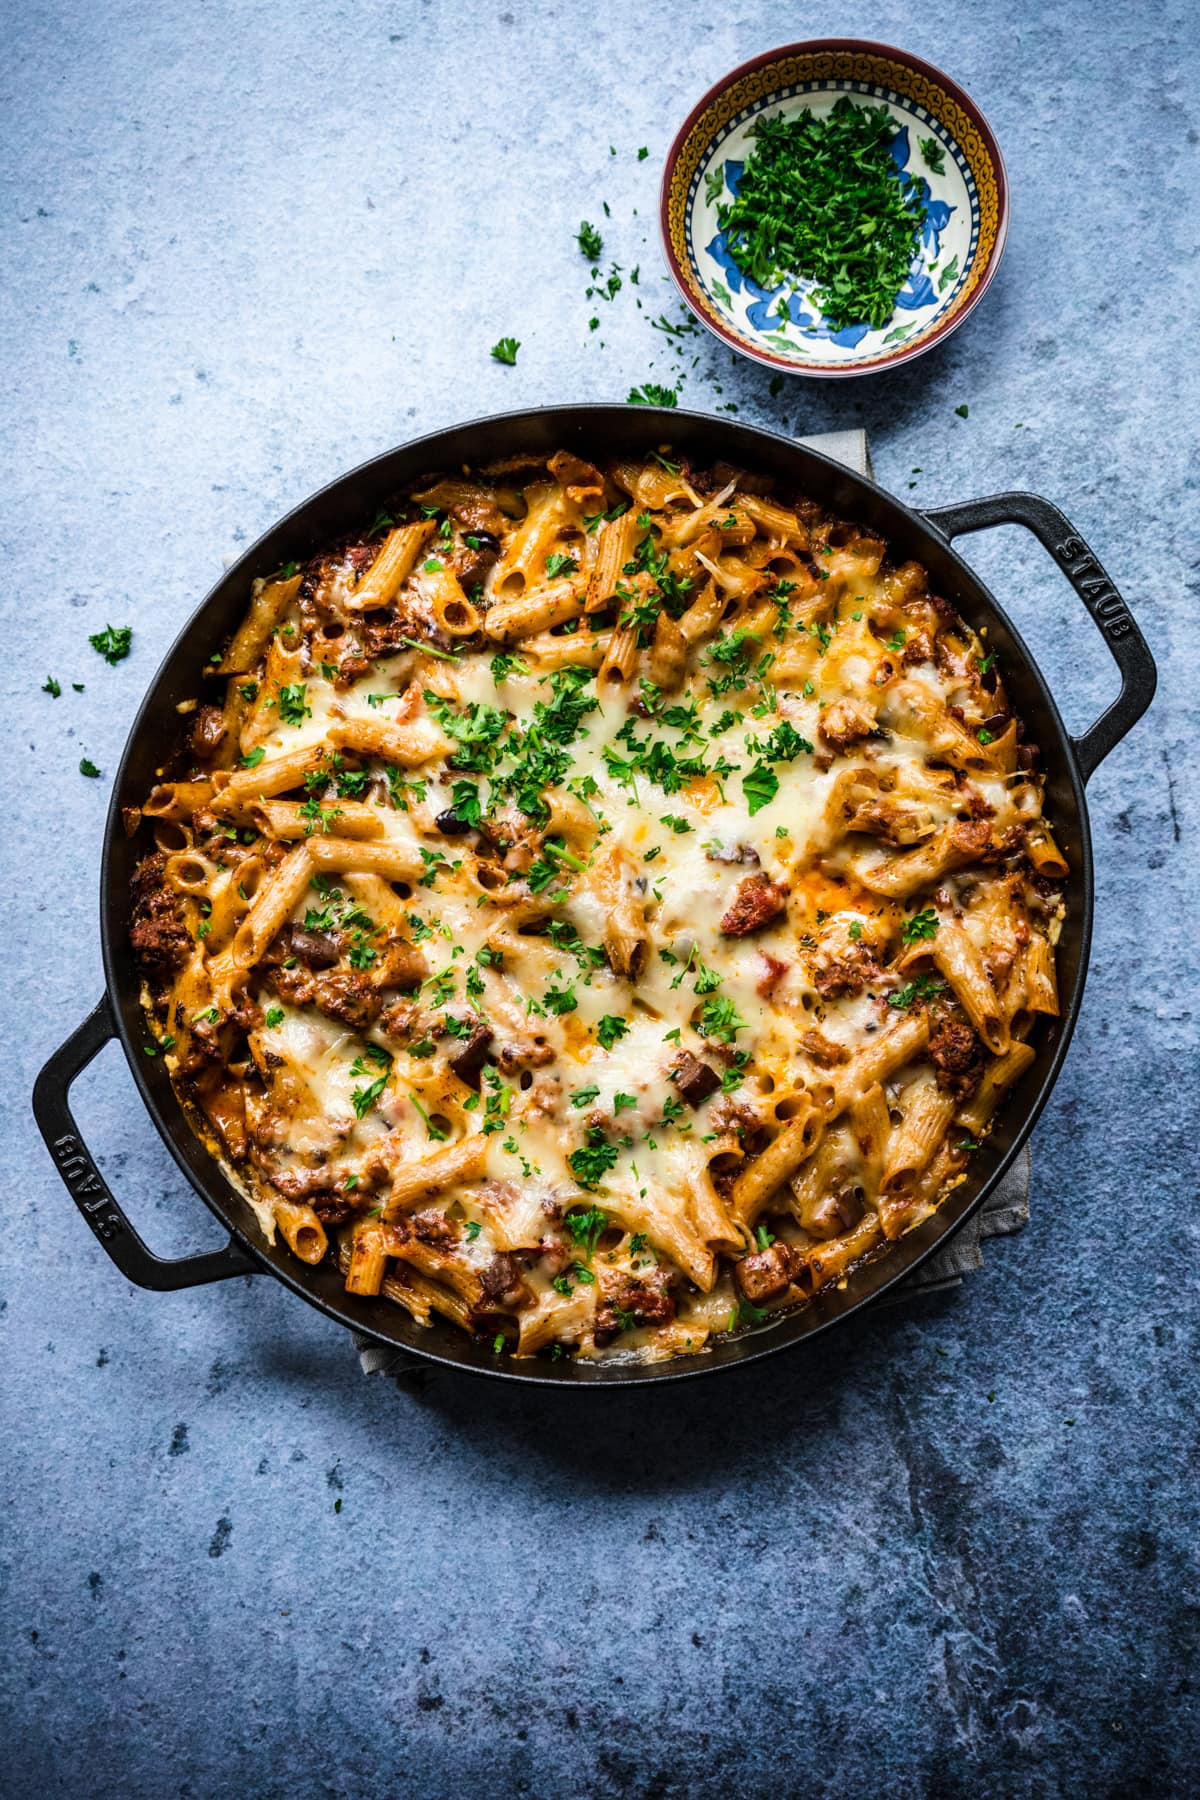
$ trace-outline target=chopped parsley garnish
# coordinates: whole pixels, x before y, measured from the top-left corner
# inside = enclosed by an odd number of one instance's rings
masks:
[[[738,1032],[746,1027],[746,1021],[739,1015],[733,1002],[727,998],[712,997],[705,1000],[698,1023],[698,1028],[702,1035],[731,1045]]]
[[[398,640],[400,646],[419,651],[433,658],[451,663],[457,663],[460,659],[454,654],[440,649],[424,641],[410,637],[403,637]],[[442,564],[431,558],[425,565],[425,569],[442,568]]]
[[[818,116],[811,111],[760,119],[734,198],[717,208],[718,224],[727,232],[735,262],[758,284],[772,290],[800,276],[817,283],[811,298],[837,328],[860,323],[882,328],[893,315],[897,295],[907,278],[926,213],[917,177],[897,171],[891,152],[898,127],[887,106],[859,105],[843,94],[828,113]],[[780,310],[786,315],[788,294],[784,293]]]
[[[764,1324],[769,1316],[769,1311],[755,1305],[742,1297],[735,1306],[730,1321],[729,1330],[735,1330],[740,1326]]]
[[[675,408],[678,404],[678,390],[660,384],[647,381],[639,387],[631,388],[627,397],[628,404],[667,408]]]
[[[576,1247],[583,1246],[586,1257],[590,1261],[600,1237],[609,1224],[609,1217],[601,1208],[593,1206],[587,1209],[573,1208],[567,1212],[562,1222]],[[617,1154],[613,1151],[613,1161]]]
[[[482,1227],[481,1222],[477,1220],[471,1220],[466,1224],[465,1233],[467,1242],[474,1242],[480,1235]]]
[[[383,1072],[364,1086],[352,1090],[351,1099],[357,1118],[361,1120],[376,1103],[384,1091],[390,1078],[391,1058],[379,1045],[367,1044],[366,1056],[378,1067],[383,1062]],[[367,1073],[361,1056],[351,1066],[351,1075]]]
[[[603,252],[603,240],[599,231],[587,221],[582,221],[576,238],[580,251],[589,262],[596,263]]]
[[[498,684],[514,674],[523,675],[528,673],[528,666],[520,658],[501,652],[491,658],[490,668],[494,681]]]
[[[503,364],[511,366],[515,364],[520,346],[520,341],[510,337],[502,337],[491,349],[490,354],[493,359]]]
[[[956,415],[964,419],[969,418],[969,408],[968,404],[964,403],[954,409]]]
[[[577,1009],[578,1001],[573,984],[565,987],[558,984],[562,977],[555,976],[550,987],[542,996],[542,1005],[551,1013],[561,1016]]]
[[[927,1001],[944,990],[946,983],[930,975],[918,975],[906,984],[887,996],[888,1005],[898,1009],[905,1009],[917,1001]]]
[[[945,165],[943,148],[936,137],[925,138],[918,138],[917,143],[926,166],[934,173],[940,175],[945,173]]]
[[[337,807],[325,809],[315,794],[300,806],[300,816],[305,820],[305,837],[311,836],[318,831],[328,834],[335,820],[341,816],[342,809]]]
[[[986,746],[990,744],[994,741],[994,734],[985,727],[981,727],[977,733],[977,740],[982,746]]]
[[[801,753],[814,754],[814,745],[796,731],[789,721],[782,720],[771,732],[761,746],[762,756],[771,761],[792,761]]]
[[[752,817],[775,799],[779,788],[779,778],[768,763],[760,759],[742,778],[743,791],[747,801],[749,813]]]
[[[54,698],[61,697],[62,689],[60,684],[53,676],[48,676],[42,687],[42,691]]]
[[[483,822],[482,805],[477,784],[467,780],[457,780],[452,784],[451,797],[451,810],[456,818],[474,828],[480,828]]]
[[[101,771],[89,758],[85,757],[80,760],[79,767],[79,772],[83,775],[90,778],[96,778],[100,776]]]
[[[546,558],[545,569],[546,576],[552,579],[576,573],[580,566],[576,559],[568,554],[557,552],[553,552]]]
[[[591,1104],[598,1096],[600,1091],[598,1086],[593,1084],[573,1091],[570,1096],[571,1106],[582,1107]]]
[[[596,1038],[604,1049],[610,1050],[629,1032],[629,1025],[624,1019],[613,1015],[603,1015],[596,1025]]]
[[[305,718],[311,717],[312,710],[306,700],[306,684],[290,684],[280,688],[276,704],[281,722],[296,726],[301,725]]]
[[[409,1097],[425,1125],[428,1137],[435,1142],[445,1142],[449,1134],[432,1119],[416,1095],[410,1092]],[[381,1091],[386,1081],[386,1076],[380,1082],[372,1085]],[[352,1097],[355,1101],[356,1111],[358,1111],[358,1096],[356,1092]],[[359,1110],[359,1117],[364,1116]]]
[[[915,914],[905,922],[902,931],[902,939],[905,944],[911,944],[920,940],[932,938],[937,932],[939,922],[937,912],[931,907],[926,907]]]
[[[89,636],[88,642],[111,665],[115,665],[129,655],[131,647],[132,628],[127,626],[115,628],[107,625],[103,631]]]

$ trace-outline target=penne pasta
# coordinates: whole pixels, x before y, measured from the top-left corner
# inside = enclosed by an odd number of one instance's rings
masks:
[[[180,702],[183,742],[124,823],[144,840],[132,881],[128,945],[140,964],[153,1044],[211,1154],[221,1154],[277,1250],[343,1282],[360,1319],[404,1309],[414,1332],[449,1326],[473,1335],[485,1357],[659,1360],[699,1354],[712,1337],[808,1304],[929,1217],[964,1178],[1003,1098],[1036,1062],[1058,1006],[1055,949],[1067,908],[1054,886],[1067,872],[1020,721],[975,632],[869,529],[733,466],[694,467],[667,446],[596,460],[575,442],[430,474],[386,503],[399,523],[316,550],[299,570],[254,583],[225,654],[223,703]]]

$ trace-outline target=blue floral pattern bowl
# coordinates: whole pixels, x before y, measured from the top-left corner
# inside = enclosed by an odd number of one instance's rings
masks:
[[[688,305],[712,330],[743,352],[776,368],[817,376],[857,375],[888,367],[919,354],[954,328],[977,303],[1000,262],[1007,225],[1007,187],[1001,155],[986,121],[957,85],[918,59],[881,46],[841,40],[794,46],[746,64],[702,99],[677,137],[663,178],[662,220],[667,261]],[[897,170],[916,179],[927,211],[921,237],[891,319],[879,330],[862,323],[834,329],[811,300],[812,283],[801,279],[767,290],[744,273],[718,215],[734,197],[761,118],[830,110],[842,95],[889,110],[897,126],[890,150]]]

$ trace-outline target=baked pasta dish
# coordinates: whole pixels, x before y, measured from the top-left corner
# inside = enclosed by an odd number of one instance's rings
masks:
[[[1055,953],[1066,865],[1044,820],[1036,754],[1009,708],[996,658],[913,564],[856,524],[731,466],[694,467],[662,452],[598,466],[570,452],[429,476],[353,537],[255,583],[243,624],[210,666],[224,697],[186,703],[189,743],[128,824],[153,836],[135,872],[131,925],[153,1037],[193,1123],[272,1234],[308,1264],[334,1259],[348,1289],[478,1333],[497,1354],[668,1359],[804,1301],[917,1226],[960,1180],[1003,1095],[1033,1060],[1037,1015],[1056,1013]]]

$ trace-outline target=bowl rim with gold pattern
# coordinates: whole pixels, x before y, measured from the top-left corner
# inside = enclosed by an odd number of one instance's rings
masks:
[[[676,136],[665,163],[660,194],[660,226],[667,265],[686,305],[714,335],[750,359],[779,371],[817,378],[843,378],[880,372],[912,360],[946,338],[973,312],[993,279],[1002,257],[1009,223],[1009,191],[1006,169],[995,134],[978,105],[957,82],[929,62],[907,51],[872,40],[831,38],[808,40],[770,50],[744,62],[711,87],[691,110]],[[849,84],[842,90],[867,102],[891,95],[937,125],[957,152],[973,207],[970,254],[951,300],[904,342],[850,361],[809,361],[759,342],[729,318],[708,288],[688,243],[693,197],[715,139],[777,94],[788,95],[812,83],[816,92],[837,81]]]

